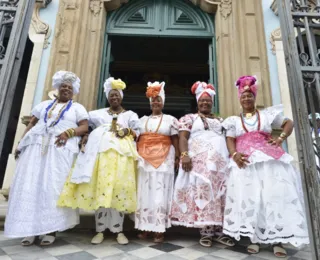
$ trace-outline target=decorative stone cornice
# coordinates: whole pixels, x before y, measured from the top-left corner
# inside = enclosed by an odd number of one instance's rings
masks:
[[[45,8],[50,4],[52,0],[37,0],[35,4],[35,8],[34,8],[31,22],[31,26],[32,26],[36,34],[45,34],[45,39],[44,48],[47,48],[49,44],[48,40],[51,34],[51,30],[49,25],[41,20],[39,13],[40,9]]]
[[[282,39],[281,30],[282,29],[278,28],[273,31],[272,32],[270,36],[270,39],[269,39],[272,46],[271,50],[274,55],[276,54],[276,49],[275,42],[277,41],[281,41]]]

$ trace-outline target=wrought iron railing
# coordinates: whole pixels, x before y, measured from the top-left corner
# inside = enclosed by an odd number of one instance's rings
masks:
[[[32,13],[34,6],[35,0],[0,0],[0,156],[7,128],[10,113],[19,73],[29,29]]]
[[[1,74],[1,69],[4,63],[4,60],[9,40],[9,37],[11,33],[13,22],[14,22],[18,7],[19,0],[0,0],[0,72]]]
[[[308,215],[309,234],[311,239],[312,255],[313,259],[320,259],[320,167],[319,162],[320,156],[320,139],[319,137],[320,119],[318,123],[316,113],[320,113],[320,0],[277,0],[278,8],[287,67],[288,77],[292,107],[295,124],[295,128],[300,165],[302,176],[306,207]]]

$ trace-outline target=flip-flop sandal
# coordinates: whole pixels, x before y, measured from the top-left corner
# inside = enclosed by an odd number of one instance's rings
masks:
[[[40,245],[43,246],[48,246],[54,243],[56,238],[55,236],[49,235],[45,235],[42,239]]]
[[[219,235],[221,236],[215,237],[214,236],[213,241],[220,243],[227,246],[232,247],[236,244],[235,243],[232,238],[229,237],[224,235]]]
[[[260,250],[260,246],[257,244],[250,244],[247,248],[247,252],[251,254],[258,254]]]
[[[205,235],[201,237],[199,241],[200,245],[204,247],[211,247],[212,245],[212,237],[210,236],[205,236]]]
[[[35,240],[36,237],[34,236],[29,236],[31,237],[26,237],[21,241],[21,245],[24,246],[30,246],[34,244]]]
[[[282,247],[283,246],[278,244],[271,247],[273,247],[273,252],[275,256],[279,258],[283,258],[287,257],[287,253],[285,249]]]

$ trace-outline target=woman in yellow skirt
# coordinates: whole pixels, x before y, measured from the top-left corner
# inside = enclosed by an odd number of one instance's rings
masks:
[[[61,207],[80,208],[86,210],[95,210],[96,228],[97,233],[93,238],[91,242],[94,244],[100,244],[104,240],[104,236],[103,232],[107,229],[114,233],[117,233],[117,240],[119,244],[127,244],[128,240],[122,232],[123,226],[124,214],[134,213],[136,209],[136,160],[139,158],[136,150],[135,138],[139,135],[139,120],[137,114],[131,111],[126,111],[121,105],[123,97],[123,90],[126,86],[124,82],[113,78],[108,78],[104,84],[104,88],[110,107],[89,112],[89,123],[92,128],[95,128],[90,134],[88,138],[84,137],[85,152],[79,154],[78,158],[74,167],[65,184],[57,205]]]

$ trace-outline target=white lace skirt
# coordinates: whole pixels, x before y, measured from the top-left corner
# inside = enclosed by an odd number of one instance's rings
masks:
[[[308,233],[302,192],[300,175],[292,165],[280,161],[270,160],[249,165],[246,169],[240,169],[237,167],[232,167],[227,186],[227,191],[224,221],[224,233],[233,237],[237,240],[240,240],[240,236],[246,236],[250,238],[253,243],[262,243],[267,244],[280,243],[290,243],[295,246],[309,243]]]
[[[46,155],[41,155],[41,144],[34,144],[26,147],[24,151],[22,152],[18,161],[14,179],[10,190],[8,210],[5,223],[5,235],[9,237],[22,237],[46,234],[56,231],[62,231],[71,228],[79,223],[79,216],[77,211],[67,208],[58,208],[56,205],[59,196],[74,160],[74,154],[65,148],[57,148],[54,146],[49,146],[48,151]]]
[[[161,166],[157,169],[147,162],[143,160],[140,160],[138,166],[138,183],[137,206],[137,210],[135,214],[135,228],[144,231],[158,232],[161,233],[165,232],[167,228],[171,227],[170,217],[174,182],[174,164],[175,152],[172,146],[167,157],[167,158]]]

